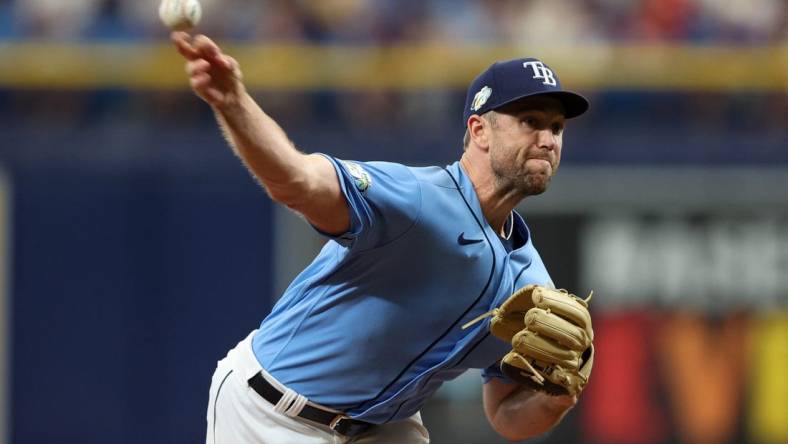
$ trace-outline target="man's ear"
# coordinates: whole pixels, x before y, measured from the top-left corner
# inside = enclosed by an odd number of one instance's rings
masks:
[[[486,152],[489,148],[489,131],[490,131],[488,123],[480,116],[475,114],[470,116],[467,122],[467,126],[469,133],[472,142]]]

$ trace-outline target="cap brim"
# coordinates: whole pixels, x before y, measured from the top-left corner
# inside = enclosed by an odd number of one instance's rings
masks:
[[[581,95],[570,91],[550,91],[546,92],[538,92],[530,94],[526,94],[512,99],[494,107],[493,109],[496,109],[519,100],[531,97],[544,96],[548,96],[553,97],[560,101],[564,110],[564,117],[568,119],[579,116],[587,111],[589,107],[589,103],[587,99]]]

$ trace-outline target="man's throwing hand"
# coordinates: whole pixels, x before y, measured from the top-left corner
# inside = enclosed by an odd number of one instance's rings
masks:
[[[233,58],[223,53],[216,43],[204,35],[197,35],[192,38],[187,32],[172,32],[171,38],[177,50],[186,60],[186,71],[190,79],[190,85],[197,95],[215,108],[222,108],[236,104],[246,91],[242,81],[242,75],[238,62]]]

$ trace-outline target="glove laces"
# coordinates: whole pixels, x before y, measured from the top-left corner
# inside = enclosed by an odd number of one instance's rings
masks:
[[[488,317],[493,316],[498,316],[501,310],[499,307],[494,309],[480,315],[468,322],[463,325],[460,329],[464,330]],[[581,302],[587,307],[591,300],[594,293],[592,289],[589,294],[585,299],[581,299],[573,294],[564,289],[559,289],[558,291],[569,295]]]

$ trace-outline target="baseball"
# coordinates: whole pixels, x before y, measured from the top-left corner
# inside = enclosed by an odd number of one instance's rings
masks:
[[[159,17],[166,26],[173,30],[182,31],[190,29],[199,23],[202,13],[202,9],[198,0],[162,0],[159,9]]]

